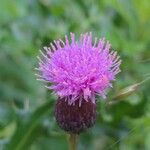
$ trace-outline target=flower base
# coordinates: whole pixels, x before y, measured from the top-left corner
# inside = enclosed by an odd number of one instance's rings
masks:
[[[92,103],[90,99],[89,101],[82,100],[81,106],[79,106],[79,100],[76,100],[73,105],[69,105],[67,101],[65,101],[65,98],[61,98],[63,99],[58,99],[58,100],[55,107],[55,114],[56,120],[59,126],[64,130],[70,133],[77,134],[78,134],[93,126],[95,124],[96,116],[96,104]]]

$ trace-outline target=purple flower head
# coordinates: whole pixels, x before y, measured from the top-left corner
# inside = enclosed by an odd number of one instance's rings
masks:
[[[50,44],[50,47],[44,47],[45,53],[41,52],[42,56],[40,60],[38,69],[40,73],[39,74],[41,79],[51,84],[46,87],[52,90],[61,98],[65,98],[69,105],[74,104],[76,100],[79,100],[79,104],[81,105],[83,99],[87,101],[91,100],[95,104],[95,95],[99,95],[104,98],[106,97],[106,90],[110,87],[112,87],[111,81],[115,80],[116,74],[120,72],[119,67],[121,63],[119,57],[115,51],[111,50],[111,45],[104,39],[99,39],[97,42],[96,37],[93,44],[92,34],[90,33],[81,34],[78,41],[75,40],[75,35],[72,33],[70,33],[71,38],[70,42],[66,35],[64,43],[61,39]]]

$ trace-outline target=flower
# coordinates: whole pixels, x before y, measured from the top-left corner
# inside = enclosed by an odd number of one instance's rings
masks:
[[[65,97],[69,105],[73,104],[79,97],[82,101],[82,96],[86,100],[91,99],[94,104],[95,102],[95,95],[99,95],[105,98],[106,96],[106,90],[110,87],[112,87],[111,81],[115,79],[116,74],[120,71],[119,67],[121,62],[115,51],[110,51],[110,44],[103,39],[101,39],[93,44],[92,43],[92,33],[86,33],[80,36],[80,40],[75,42],[75,35],[71,32],[71,40],[70,44],[67,35],[66,38],[65,43],[61,40],[54,41],[54,44],[51,43],[51,47],[45,47],[46,54],[42,53],[43,57],[39,64],[39,67],[41,78],[46,81],[51,83],[52,85],[46,87],[52,90],[61,98]]]
[[[96,113],[95,96],[98,95],[105,98],[107,89],[112,86],[111,82],[115,79],[116,74],[120,73],[120,67],[121,61],[119,57],[115,51],[111,50],[111,45],[103,38],[97,41],[95,37],[95,40],[93,44],[92,34],[90,33],[81,34],[78,42],[75,39],[75,35],[72,33],[70,33],[71,38],[70,42],[68,38],[69,37],[65,36],[65,42],[60,39],[55,41],[51,43],[49,47],[44,47],[45,53],[41,51],[42,56],[39,59],[39,79],[51,83],[47,87],[48,89],[53,90],[58,97],[58,101],[56,105],[55,114],[57,120],[61,127],[67,131],[78,133],[84,128],[84,123],[87,128],[93,125],[95,119]],[[88,119],[92,121],[89,124],[84,122]],[[92,114],[92,117],[86,117],[85,113],[86,114]],[[90,111],[90,105],[92,113],[86,111],[89,109]],[[73,128],[78,128],[74,131]],[[82,125],[79,126],[77,122]],[[71,117],[70,112],[72,115]]]

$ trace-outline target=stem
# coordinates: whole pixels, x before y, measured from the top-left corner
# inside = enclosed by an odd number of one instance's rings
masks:
[[[72,134],[72,132],[69,136],[69,150],[77,150],[77,135],[76,134]]]

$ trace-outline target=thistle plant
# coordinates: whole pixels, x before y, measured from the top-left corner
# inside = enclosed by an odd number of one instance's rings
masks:
[[[111,50],[111,45],[104,38],[97,40],[96,37],[93,41],[92,33],[81,34],[79,40],[75,40],[75,36],[72,32],[69,39],[66,35],[64,41],[60,39],[55,41],[51,43],[49,47],[44,47],[44,51],[40,51],[42,55],[39,58],[39,69],[38,67],[39,75],[39,79],[47,82],[48,83],[46,87],[50,90],[52,90],[57,97],[55,108],[55,117],[58,124],[61,128],[71,135],[70,140],[72,144],[72,149],[75,149],[75,137],[82,132],[93,126],[96,120],[96,94],[104,99],[106,98],[108,88],[112,88],[112,81],[114,81],[116,76],[120,71],[120,67],[121,61],[116,51]]]

